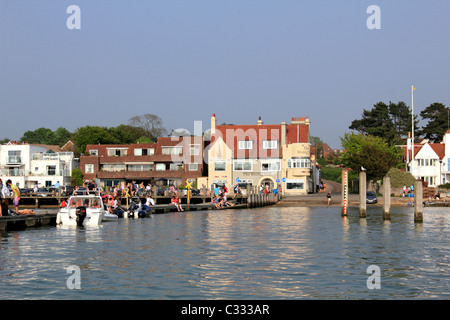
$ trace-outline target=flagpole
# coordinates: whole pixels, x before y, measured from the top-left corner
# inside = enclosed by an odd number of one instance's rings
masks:
[[[411,87],[411,96],[412,114],[412,139],[411,143],[412,149],[411,166],[410,170],[413,175],[414,175],[413,171],[414,165],[414,153],[415,149],[414,144],[414,106],[414,98],[413,94],[414,90],[415,89],[413,85]]]

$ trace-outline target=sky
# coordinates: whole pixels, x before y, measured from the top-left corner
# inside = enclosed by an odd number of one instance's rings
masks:
[[[411,85],[415,85],[413,113],[417,114],[435,101],[450,105],[450,0],[398,0],[394,1],[334,0],[311,1],[301,0],[85,0],[0,0],[0,138],[19,139],[25,131],[44,127],[54,130],[61,126],[72,132],[81,126],[92,125],[112,127],[127,123],[131,117],[150,113],[160,116],[166,129],[186,129],[193,133],[195,121],[202,121],[203,132],[210,128],[210,117],[215,112],[218,123],[255,124],[260,116],[265,124],[290,123],[292,117],[310,117],[310,135],[319,137],[333,148],[341,148],[341,140],[353,120],[360,119],[364,109],[370,110],[376,102],[403,101],[411,107]],[[66,9],[75,4],[80,10],[80,29],[70,29],[74,12]],[[379,15],[367,10],[372,4],[379,7]],[[368,29],[368,25],[378,22],[380,29]]]

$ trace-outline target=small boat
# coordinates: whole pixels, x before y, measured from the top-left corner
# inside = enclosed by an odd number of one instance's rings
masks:
[[[118,216],[117,214],[111,213],[107,211],[106,210],[102,220],[103,222],[116,221],[117,221],[119,217]]]
[[[85,226],[100,226],[107,212],[104,208],[102,199],[99,195],[93,194],[87,194],[85,195],[74,195],[69,198],[67,206],[60,209],[57,215],[56,223],[62,225]]]

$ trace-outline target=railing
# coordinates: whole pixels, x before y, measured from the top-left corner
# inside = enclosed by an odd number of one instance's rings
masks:
[[[0,175],[3,176],[9,176],[14,177],[21,176],[25,176],[25,170],[23,169],[1,169],[0,171]]]
[[[70,170],[66,169],[67,170],[57,170],[53,171],[41,172],[31,173],[31,171],[29,171],[22,169],[0,169],[0,176],[18,177],[21,176],[55,176],[57,175],[67,177],[71,176]]]
[[[7,159],[7,163],[10,164],[20,164],[22,163],[21,156],[8,156]]]

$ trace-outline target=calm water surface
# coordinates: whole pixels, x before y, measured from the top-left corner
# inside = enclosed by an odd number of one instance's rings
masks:
[[[413,223],[413,208],[392,208],[390,221],[383,221],[381,208],[369,207],[367,219],[359,219],[358,209],[351,209],[347,218],[340,217],[340,208],[288,208],[268,207],[248,210],[206,211],[155,215],[151,218],[104,223],[100,228],[74,228],[52,227],[2,233],[0,245],[0,299],[287,299],[450,299],[450,244],[449,240],[450,208],[426,208],[422,225]],[[381,289],[368,289],[367,281],[370,276],[366,268],[374,264],[381,269]],[[67,280],[72,274],[66,272],[69,266],[80,267],[80,289],[68,289]]]

